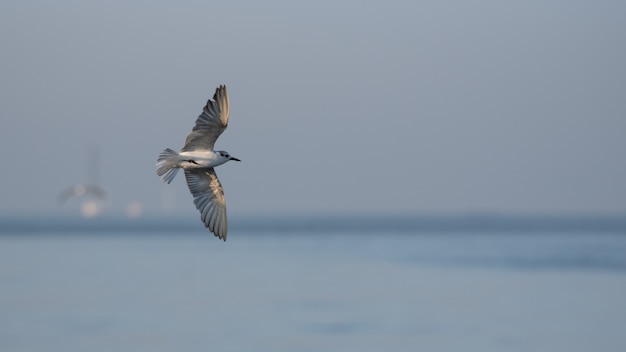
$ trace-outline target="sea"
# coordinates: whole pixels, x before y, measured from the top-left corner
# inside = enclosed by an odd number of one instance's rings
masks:
[[[51,219],[5,219],[0,222],[0,352],[62,351],[66,352],[101,351],[423,351],[626,351],[626,223],[625,219],[583,218],[509,218],[476,216],[472,217],[400,217],[254,218],[232,223],[226,243],[205,230],[198,219],[174,221],[166,219],[119,220]]]

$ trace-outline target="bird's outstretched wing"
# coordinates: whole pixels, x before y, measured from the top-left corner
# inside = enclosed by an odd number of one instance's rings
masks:
[[[188,187],[194,198],[194,203],[201,214],[201,218],[207,228],[217,237],[225,241],[227,234],[227,216],[225,200],[222,186],[213,168],[205,169],[185,169],[185,175]]]
[[[227,127],[229,116],[229,101],[227,91],[225,85],[220,85],[213,96],[213,100],[209,99],[206,104],[201,115],[197,119],[194,127],[187,137],[184,146],[181,151],[206,150],[212,150],[217,139]]]

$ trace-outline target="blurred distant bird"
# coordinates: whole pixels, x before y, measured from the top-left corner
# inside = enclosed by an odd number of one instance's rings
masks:
[[[225,241],[227,236],[227,217],[225,200],[222,186],[213,168],[231,160],[240,161],[225,151],[217,151],[213,150],[216,140],[227,127],[229,118],[229,101],[225,85],[220,85],[213,96],[213,100],[209,99],[201,115],[197,118],[195,126],[186,138],[185,144],[179,153],[167,148],[158,156],[156,173],[165,182],[170,183],[180,168],[184,169],[188,187],[194,198],[194,203],[201,214],[201,218],[207,228],[217,237]]]

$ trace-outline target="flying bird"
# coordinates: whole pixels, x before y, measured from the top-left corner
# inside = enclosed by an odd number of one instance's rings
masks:
[[[161,177],[162,181],[169,183],[173,180],[180,168],[184,169],[188,187],[194,199],[194,203],[201,214],[201,219],[206,227],[217,237],[225,241],[227,236],[227,216],[225,200],[222,186],[213,168],[232,160],[241,161],[225,151],[217,151],[213,149],[217,139],[227,127],[229,118],[229,101],[225,85],[220,85],[216,90],[212,100],[208,100],[202,112],[196,120],[194,127],[187,137],[184,146],[179,153],[167,147],[158,157],[156,167],[156,174]]]

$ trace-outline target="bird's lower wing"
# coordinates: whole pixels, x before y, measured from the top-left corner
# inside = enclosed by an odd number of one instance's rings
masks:
[[[217,237],[225,241],[227,234],[227,217],[225,200],[222,186],[213,168],[207,169],[189,169],[185,170],[185,175],[189,189],[194,198],[194,203],[201,214],[201,218],[207,228]]]

